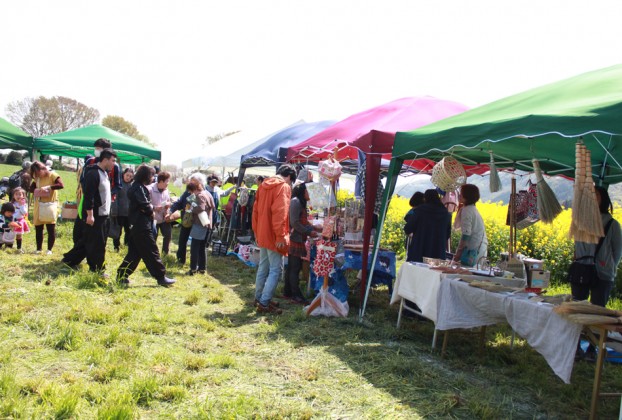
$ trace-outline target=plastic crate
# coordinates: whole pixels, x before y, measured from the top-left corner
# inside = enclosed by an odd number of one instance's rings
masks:
[[[228,244],[229,243],[218,240],[219,241],[212,241],[212,255],[215,256],[226,256],[228,251]]]

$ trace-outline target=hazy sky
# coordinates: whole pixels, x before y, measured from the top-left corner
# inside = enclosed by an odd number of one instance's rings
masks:
[[[132,122],[163,150],[163,163],[180,164],[182,160],[201,154],[205,137],[222,132],[261,126],[268,133],[301,119],[309,121],[344,118],[352,114],[401,97],[427,95],[460,102],[473,107],[550,82],[622,62],[622,1],[601,1],[415,1],[316,0],[312,1],[209,1],[109,0],[105,1],[23,0],[3,2],[0,26],[2,57],[0,64],[0,116],[4,116],[7,103],[38,95],[70,97],[99,110],[102,116],[117,114]]]

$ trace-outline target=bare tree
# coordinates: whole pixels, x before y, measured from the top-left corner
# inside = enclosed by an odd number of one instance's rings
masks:
[[[6,109],[6,113],[11,121],[33,137],[40,137],[90,125],[96,122],[99,118],[99,111],[70,98],[59,96],[48,98],[42,96],[35,98],[26,98],[20,101],[16,101],[9,104]]]

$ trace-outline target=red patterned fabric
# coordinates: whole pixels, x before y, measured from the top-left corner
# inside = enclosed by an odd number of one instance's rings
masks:
[[[334,265],[334,259],[336,254],[337,244],[334,242],[322,239],[322,240],[317,241],[317,255],[314,262],[314,271],[317,276],[328,276],[332,270]]]

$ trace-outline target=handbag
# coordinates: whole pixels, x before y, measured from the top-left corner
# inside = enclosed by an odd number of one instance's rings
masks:
[[[57,218],[58,211],[56,202],[43,202],[39,201],[38,216],[39,221],[45,224],[48,223],[55,223]]]
[[[317,241],[317,254],[315,259],[313,268],[314,272],[317,276],[328,276],[332,270],[334,265],[334,260],[336,255],[337,245],[335,242],[321,239]]]
[[[330,205],[329,193],[327,189],[322,184],[313,182],[306,184],[306,188],[309,194],[309,205],[315,209],[319,209],[328,208]]]
[[[342,167],[339,162],[332,158],[318,162],[318,171],[321,177],[327,179],[331,181],[336,181],[340,176],[342,171]]]
[[[118,222],[117,217],[112,217],[111,216],[110,221],[108,228],[108,232],[107,236],[111,238],[116,239],[120,238],[121,234],[121,226]]]
[[[571,284],[589,287],[598,280],[598,276],[594,260],[602,245],[612,223],[614,219],[611,219],[605,227],[604,231],[605,235],[601,237],[597,245],[593,256],[585,256],[575,259],[570,265],[568,270],[567,281]],[[592,259],[592,263],[585,264],[578,261],[584,260],[586,259]]]
[[[514,197],[516,201],[515,206],[515,224],[517,229],[521,230],[530,226],[539,221],[539,217],[537,207],[537,185],[530,182],[527,190],[520,190]],[[510,213],[511,207],[508,205],[508,212],[506,220],[506,225],[510,226]]]
[[[12,244],[15,240],[16,234],[17,233],[12,230],[11,230],[4,232],[2,235],[2,243],[8,244]]]
[[[192,217],[192,212],[188,210],[186,210],[183,214],[181,223],[184,228],[190,228],[193,226]]]

